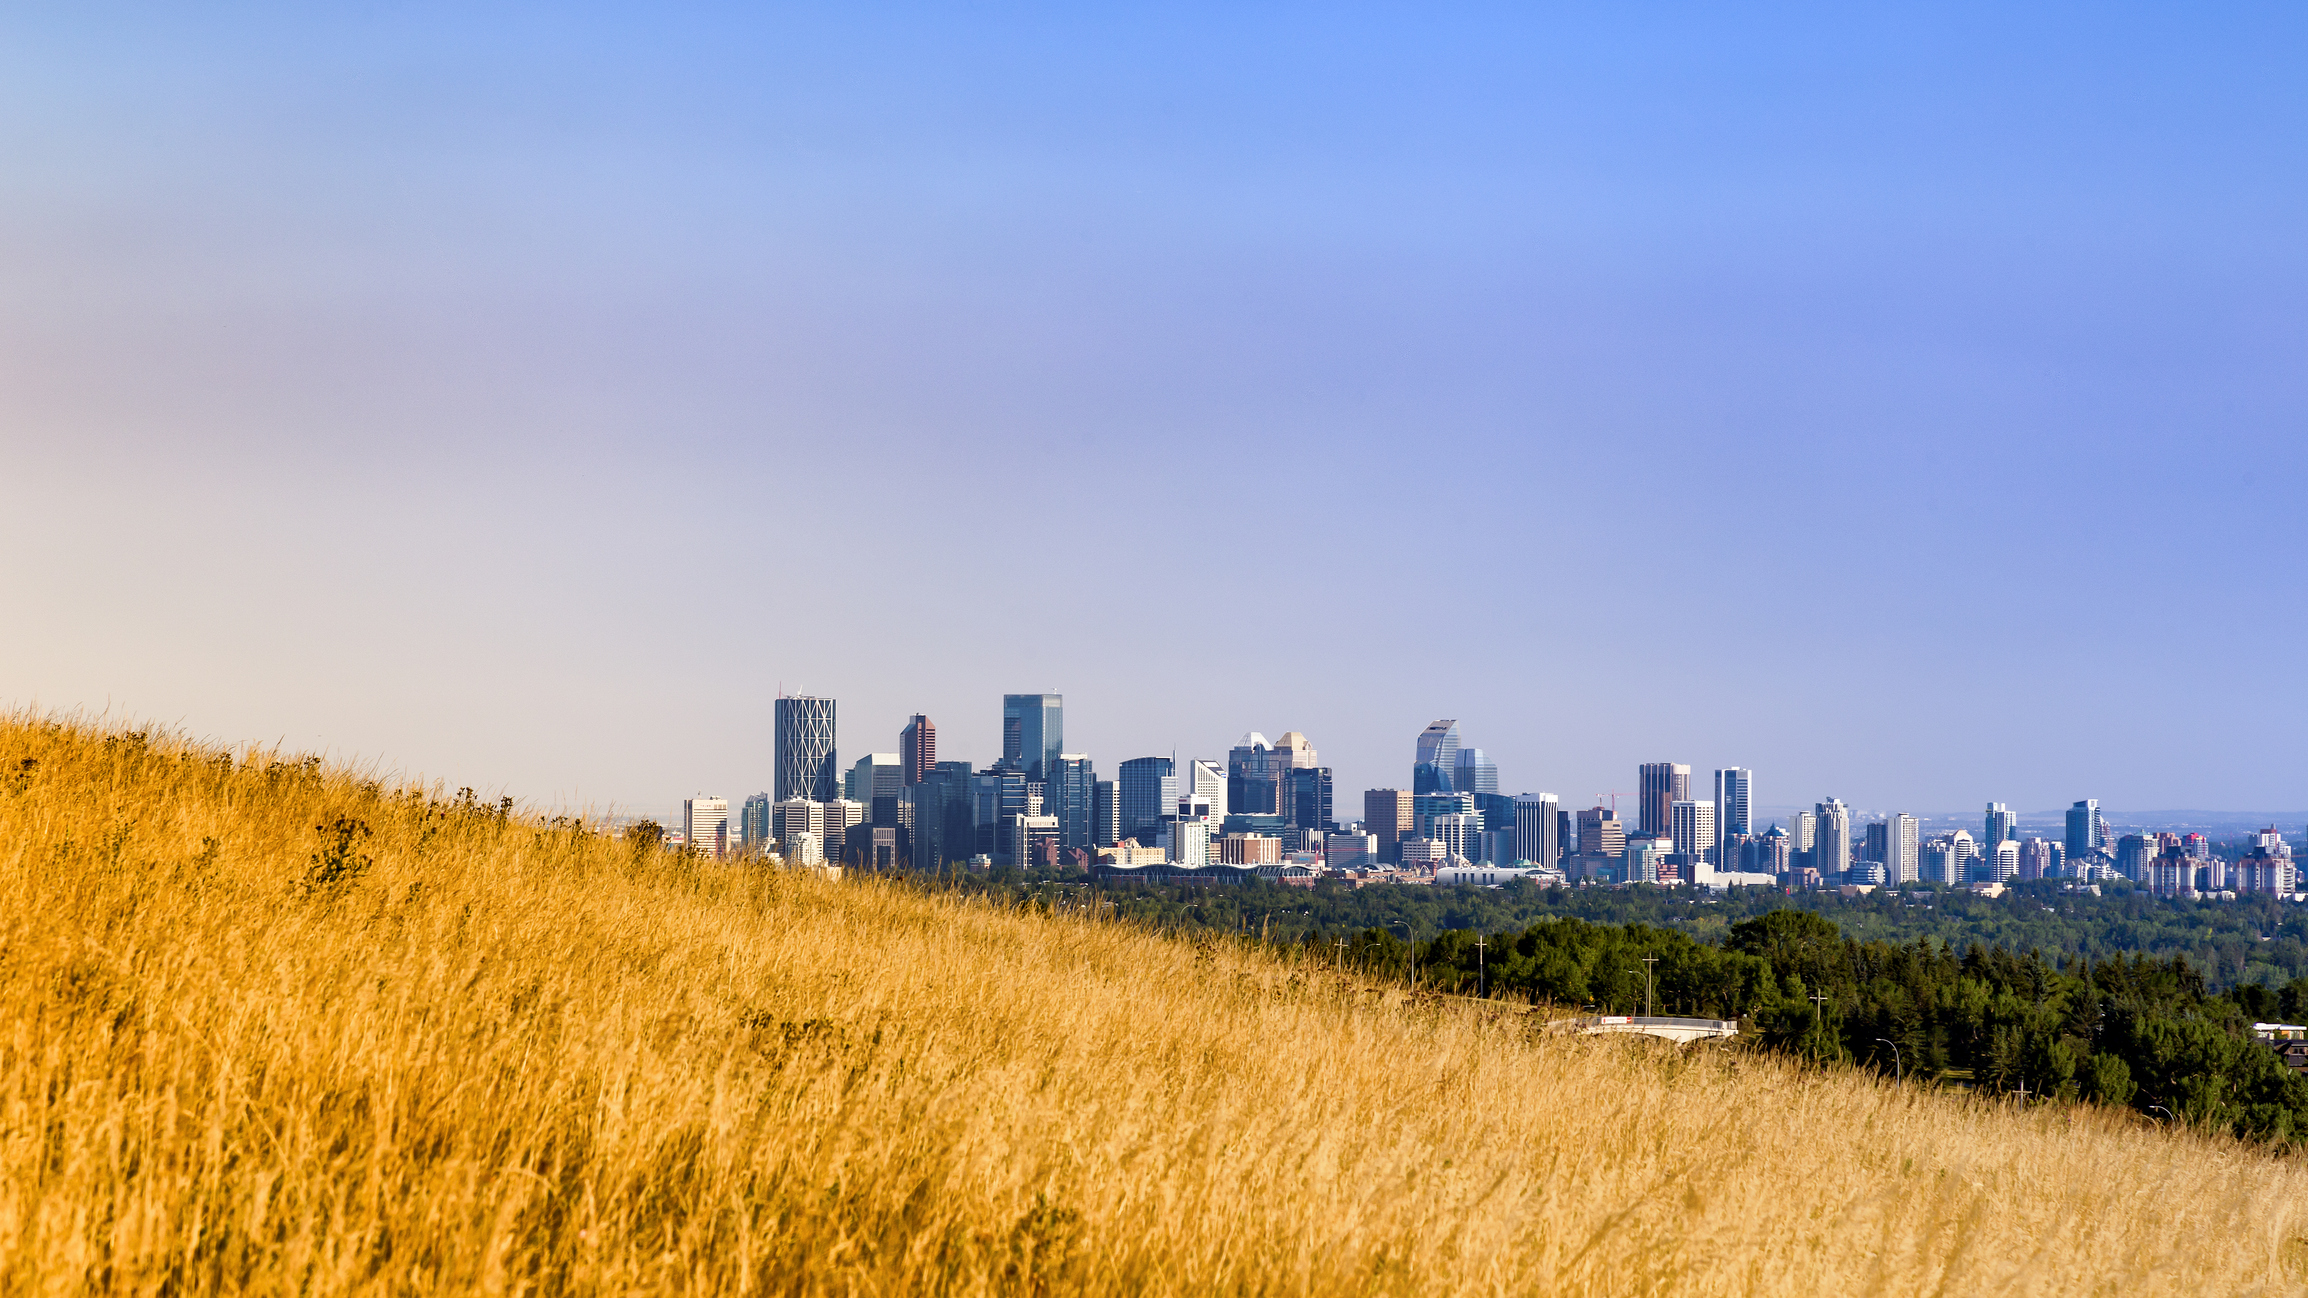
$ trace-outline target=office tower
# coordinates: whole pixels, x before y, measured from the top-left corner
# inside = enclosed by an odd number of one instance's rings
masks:
[[[773,787],[777,803],[799,798],[822,802],[835,798],[839,792],[839,771],[837,765],[835,699],[780,695],[775,701],[775,769]]]
[[[1413,796],[1414,834],[1419,837],[1435,837],[1433,822],[1436,817],[1446,814],[1477,814],[1477,807],[1473,795],[1454,792],[1435,792]]]
[[[1670,804],[1669,835],[1673,853],[1695,860],[1702,860],[1715,848],[1717,808],[1713,802],[1683,799]]]
[[[1813,812],[1797,811],[1790,818],[1790,846],[1792,852],[1807,853],[1815,851],[1818,816]]]
[[[1322,846],[1325,865],[1334,870],[1367,870],[1375,867],[1380,861],[1378,841],[1375,836],[1365,833],[1336,833],[1325,836]]]
[[[1111,780],[1100,780],[1095,782],[1093,793],[1092,824],[1093,846],[1101,848],[1116,846],[1122,836],[1120,829],[1116,782]]]
[[[1665,873],[1665,858],[1671,853],[1672,839],[1665,836],[1648,836],[1639,834],[1627,839],[1622,854],[1623,860],[1622,883],[1652,883],[1671,882],[1672,878]]]
[[[1560,815],[1559,799],[1552,793],[1519,794],[1515,799],[1515,858],[1541,867],[1555,867],[1561,859],[1562,845],[1559,837]]]
[[[978,854],[974,816],[973,773],[967,761],[941,761],[924,774],[922,781],[910,790],[913,800],[911,856],[917,869],[936,870]]]
[[[870,753],[860,758],[844,776],[843,797],[870,806],[877,797],[895,797],[898,790],[904,786],[904,776],[899,753]]]
[[[1993,882],[2004,882],[2017,877],[2020,866],[2020,843],[2015,839],[2004,839],[1994,844],[1991,852],[1983,853],[1984,863],[1990,867],[1990,877]]]
[[[1003,835],[1012,845],[1011,863],[1022,868],[1047,868],[1057,866],[1063,857],[1059,823],[1055,816],[1047,815],[1019,814],[1009,817]]]
[[[1173,759],[1166,757],[1143,757],[1122,762],[1118,771],[1117,791],[1122,836],[1136,838],[1143,845],[1151,845],[1151,836],[1164,818],[1174,814],[1179,790]],[[1144,830],[1150,837],[1138,838]]]
[[[1718,869],[1733,870],[1737,864],[1726,847],[1731,841],[1751,836],[1755,833],[1752,821],[1753,773],[1749,768],[1720,768],[1714,773],[1718,848],[1715,859]]]
[[[686,840],[693,851],[719,859],[728,856],[729,805],[726,798],[699,796],[685,800],[683,807],[683,821]]]
[[[926,715],[914,714],[901,732],[899,756],[904,785],[909,786],[917,785],[937,765],[935,728]]]
[[[1640,792],[1638,833],[1649,837],[1669,834],[1672,802],[1691,799],[1689,765],[1674,763],[1646,763],[1639,767]]]
[[[2069,861],[2079,861],[2099,850],[2101,819],[2096,800],[2087,799],[2075,802],[2066,814],[2064,847]]]
[[[790,799],[773,804],[771,810],[772,834],[790,860],[795,835],[806,832],[818,835],[819,842],[823,844],[825,827],[824,804],[806,799]]]
[[[1274,743],[1274,749],[1278,759],[1287,769],[1305,769],[1319,766],[1318,754],[1310,741],[1301,732],[1289,731],[1281,735]]]
[[[1453,789],[1460,792],[1479,794],[1496,794],[1498,790],[1497,770],[1494,764],[1490,763],[1482,749],[1461,747],[1455,757]]]
[[[1992,852],[1995,844],[2005,841],[2017,841],[2016,819],[2005,804],[1998,802],[1987,803],[1984,821],[1985,831],[1982,838],[1982,854]]]
[[[1012,818],[1035,813],[1029,803],[1029,783],[1024,772],[1004,761],[979,772],[971,777],[973,810],[974,852],[991,858],[997,864],[1016,864],[1010,832]]]
[[[1334,810],[1333,770],[1327,766],[1294,767],[1285,773],[1285,812],[1290,824],[1302,830],[1326,830],[1335,828]]]
[[[1459,742],[1455,721],[1446,719],[1433,722],[1418,736],[1412,793],[1453,791]]]
[[[1193,797],[1207,799],[1213,820],[1222,820],[1232,809],[1228,796],[1228,782],[1220,765],[1213,760],[1196,758],[1190,760],[1182,780],[1179,792],[1181,798]]]
[[[1094,835],[1094,803],[1097,780],[1091,759],[1085,754],[1061,754],[1051,764],[1050,778],[1045,782],[1044,813],[1057,819],[1060,849],[1068,853],[1097,846]]]
[[[1063,738],[1062,696],[1057,694],[1004,694],[1003,699],[1003,762],[1025,772],[1031,781],[1046,782],[1049,765],[1059,758]]]
[[[1410,791],[1394,789],[1374,789],[1366,791],[1364,806],[1365,830],[1376,838],[1382,860],[1391,862],[1399,859],[1399,845],[1403,839],[1410,837],[1415,826],[1413,806],[1414,796]]]
[[[1424,836],[1444,844],[1446,861],[1458,858],[1471,862],[1481,857],[1482,820],[1479,813],[1471,812],[1437,814],[1428,819],[1428,831]]]
[[[1511,850],[1514,844],[1513,836],[1517,820],[1517,805],[1514,796],[1494,793],[1477,793],[1473,795],[1476,810],[1482,817],[1486,845],[1490,840],[1488,836],[1504,833],[1507,849]]]
[[[850,827],[868,823],[868,804],[844,797],[824,803],[824,832],[828,860],[847,860],[846,853]]]
[[[1919,881],[1919,853],[1920,821],[1908,813],[1893,813],[1886,823],[1886,882],[1894,886]]]
[[[1274,748],[1261,733],[1248,732],[1229,754],[1227,764],[1227,806],[1230,811],[1245,814],[1276,814],[1281,812],[1281,773],[1285,759],[1278,761]]]
[[[741,808],[738,827],[740,840],[750,852],[758,853],[766,849],[771,838],[770,817],[771,800],[766,792],[759,792],[746,798]]]
[[[1624,855],[1627,838],[1623,824],[1617,820],[1614,810],[1599,805],[1593,808],[1580,810],[1577,814],[1578,836],[1578,850],[1581,855],[1598,855],[1616,858]]]
[[[1831,798],[1816,805],[1816,827],[1813,851],[1813,864],[1824,880],[1846,873],[1852,862],[1850,824],[1848,808],[1838,800]]]

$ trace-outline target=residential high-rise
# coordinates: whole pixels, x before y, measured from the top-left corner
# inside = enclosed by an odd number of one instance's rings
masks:
[[[1004,694],[1003,699],[1003,761],[1026,773],[1029,781],[1046,782],[1049,766],[1059,758],[1063,736],[1062,696],[1057,694]]]
[[[1639,767],[1640,791],[1638,833],[1647,836],[1667,835],[1670,829],[1672,802],[1691,799],[1690,777],[1691,769],[1687,764],[1667,763],[1646,763]]]
[[[757,854],[766,850],[771,839],[770,816],[771,800],[766,792],[759,792],[744,799],[739,819],[739,837],[749,852]]]
[[[2055,859],[2056,845],[2035,835],[2020,841],[2018,876],[2023,879],[2041,879],[2053,876],[2056,868]]]
[[[1790,840],[1790,850],[1794,853],[1807,853],[1815,850],[1818,818],[1815,812],[1797,811],[1791,815],[1789,822]]]
[[[1972,862],[1979,860],[1982,855],[1976,842],[1966,830],[1958,829],[1947,836],[1950,848],[1954,873],[1952,882],[1958,885],[1971,882]]]
[[[840,793],[837,760],[835,700],[830,698],[780,695],[775,701],[775,740],[774,799],[781,803],[797,798],[820,802],[833,800]]]
[[[2126,877],[2140,883],[2147,883],[2146,866],[2156,853],[2157,844],[2153,837],[2145,834],[2126,834],[2118,840],[2116,854],[2116,869]]]
[[[1137,839],[1142,845],[1151,846],[1151,837],[1164,818],[1174,815],[1179,793],[1174,760],[1168,757],[1143,757],[1124,761],[1119,768],[1117,783],[1121,836]]]
[[[1917,817],[1902,812],[1891,814],[1886,823],[1886,882],[1894,886],[1918,881],[1920,877],[1920,823]]]
[[[1541,792],[1517,795],[1515,799],[1515,851],[1517,860],[1543,867],[1554,867],[1560,862],[1563,844],[1559,841],[1560,803],[1556,795]]]
[[[1716,837],[1716,807],[1712,801],[1681,799],[1670,804],[1669,833],[1673,853],[1695,860],[1701,860],[1714,849]]]
[[[2067,858],[2072,862],[2082,860],[2099,850],[2102,820],[2096,800],[2086,799],[2075,802],[2066,814],[2064,847]]]
[[[845,775],[842,796],[871,806],[877,797],[896,797],[898,790],[904,786],[904,776],[899,753],[870,753],[859,759]]]
[[[723,797],[699,796],[685,800],[683,820],[686,840],[693,851],[719,859],[728,856],[729,803]]]
[[[1961,866],[1953,840],[1946,836],[1937,836],[1922,844],[1919,856],[1919,875],[1922,882],[1958,885],[1964,882]]]
[[[1852,859],[1850,823],[1848,808],[1838,800],[1830,798],[1816,805],[1816,829],[1814,847],[1814,866],[1825,880],[1848,872]]]
[[[1497,768],[1487,758],[1483,750],[1479,748],[1460,747],[1455,757],[1453,788],[1459,792],[1479,794],[1496,794],[1498,790]]]
[[[1753,772],[1749,768],[1719,768],[1715,773],[1715,800],[1717,808],[1717,852],[1715,858],[1718,868],[1728,871],[1737,869],[1739,864],[1726,848],[1729,842],[1755,834],[1752,816]]]
[[[1863,828],[1857,855],[1859,860],[1871,863],[1884,863],[1887,859],[1889,826],[1886,821],[1868,822]]]
[[[1060,850],[1069,853],[1097,846],[1094,831],[1094,803],[1097,780],[1091,759],[1085,754],[1060,754],[1050,765],[1050,775],[1045,783],[1044,813],[1057,819]]]
[[[1407,790],[1391,789],[1374,789],[1366,791],[1364,803],[1365,830],[1376,839],[1381,861],[1391,862],[1399,859],[1399,844],[1405,838],[1410,837],[1415,826],[1414,810],[1414,794]]]
[[[1982,838],[1982,855],[1993,853],[1995,844],[2017,840],[2016,818],[2003,802],[1989,802],[1984,817],[1984,832]]]
[[[926,715],[914,714],[901,732],[899,756],[905,786],[917,785],[937,765],[935,728]]]
[[[1444,719],[1432,723],[1418,736],[1412,793],[1454,791],[1459,738],[1455,720]]]
[[[1092,833],[1094,846],[1101,848],[1116,846],[1121,837],[1119,810],[1116,781],[1100,780],[1095,783],[1093,794]]]

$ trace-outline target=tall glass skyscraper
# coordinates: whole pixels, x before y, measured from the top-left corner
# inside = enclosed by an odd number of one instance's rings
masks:
[[[797,798],[820,802],[834,801],[840,794],[840,773],[837,767],[835,699],[782,695],[775,700],[775,765],[774,800],[780,803]]]
[[[1096,846],[1094,812],[1097,781],[1092,760],[1084,754],[1062,754],[1050,763],[1049,776],[1044,785],[1044,814],[1054,816],[1058,822],[1060,847],[1066,851]]]
[[[1413,777],[1413,793],[1454,792],[1459,741],[1455,720],[1445,719],[1432,722],[1418,737]]]
[[[1735,870],[1740,867],[1731,844],[1754,833],[1752,821],[1753,793],[1753,770],[1745,768],[1722,768],[1715,771],[1716,835],[1716,864],[1719,869]]]
[[[1123,837],[1133,837],[1154,831],[1164,819],[1175,815],[1179,792],[1174,759],[1167,757],[1142,757],[1121,762],[1117,784],[1119,831]],[[1150,840],[1139,838],[1143,846]]]
[[[1498,790],[1497,767],[1489,762],[1482,748],[1458,748],[1454,763],[1455,771],[1453,788],[1456,792],[1479,794],[1496,794]]]
[[[1062,696],[1057,694],[1004,694],[1003,699],[1003,761],[1026,774],[1030,782],[1047,782],[1060,755],[1063,737]]]

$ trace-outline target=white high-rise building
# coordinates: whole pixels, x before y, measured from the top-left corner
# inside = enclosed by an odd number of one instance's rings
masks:
[[[1816,805],[1816,825],[1814,851],[1814,864],[1824,880],[1849,872],[1852,858],[1849,810],[1839,800],[1830,798]]]
[[[1970,861],[1981,857],[1979,846],[1966,830],[1957,829],[1948,837],[1954,856],[1954,876],[1950,883],[1960,885],[1969,881]]]
[[[842,861],[846,852],[848,827],[870,821],[870,805],[844,797],[825,803],[823,833],[828,861]]]
[[[795,798],[773,804],[771,810],[771,834],[784,848],[784,853],[789,860],[793,859],[793,843],[797,834],[814,833],[821,849],[825,840],[825,821],[823,804],[806,798]]]
[[[1998,882],[2010,881],[2018,875],[2020,862],[2020,844],[2017,839],[2004,839],[1994,844],[1990,859],[1993,879]]]
[[[1447,860],[1453,858],[1462,858],[1470,862],[1481,859],[1482,818],[1480,813],[1439,813],[1430,817],[1430,836],[1444,845]]]
[[[700,853],[719,859],[727,858],[729,845],[729,804],[725,798],[700,795],[684,801],[684,831],[687,843]]]
[[[1713,801],[1681,800],[1670,804],[1670,834],[1674,853],[1692,859],[1704,859],[1715,849],[1717,808]]]
[[[1901,812],[1887,817],[1886,882],[1893,885],[1920,881],[1920,821],[1914,816]]]
[[[1197,758],[1190,761],[1181,781],[1180,796],[1207,799],[1210,808],[1209,815],[1214,823],[1223,821],[1228,814],[1228,788],[1225,767],[1217,761]]]
[[[1810,852],[1816,848],[1818,817],[1814,812],[1798,811],[1791,815],[1788,826],[1791,852]]]
[[[1920,851],[1920,881],[1952,885],[1963,882],[1955,844],[1947,836],[1938,836],[1924,843]]]
[[[1518,860],[1542,867],[1552,867],[1558,864],[1563,853],[1559,799],[1551,793],[1519,794],[1515,802],[1515,852]]]

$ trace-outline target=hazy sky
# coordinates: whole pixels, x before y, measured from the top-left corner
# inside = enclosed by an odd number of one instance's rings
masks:
[[[218,740],[272,739],[534,799],[663,809],[694,790],[739,796],[769,784],[776,690],[838,696],[845,764],[928,712],[946,757],[996,758],[1002,691],[1065,693],[1068,746],[1112,767],[1142,753],[1218,754],[1247,729],[1305,731],[1336,770],[1341,803],[1407,779],[1417,730],[1452,716],[1515,790],[1624,791],[1644,759],[1757,767],[1761,800],[1941,810],[1981,804],[2278,809],[2306,806],[2302,497],[2308,479],[2308,11],[2296,6],[1776,6],[1017,8],[498,10],[422,5],[125,8],[10,5],[0,38],[0,701],[163,721]]]

